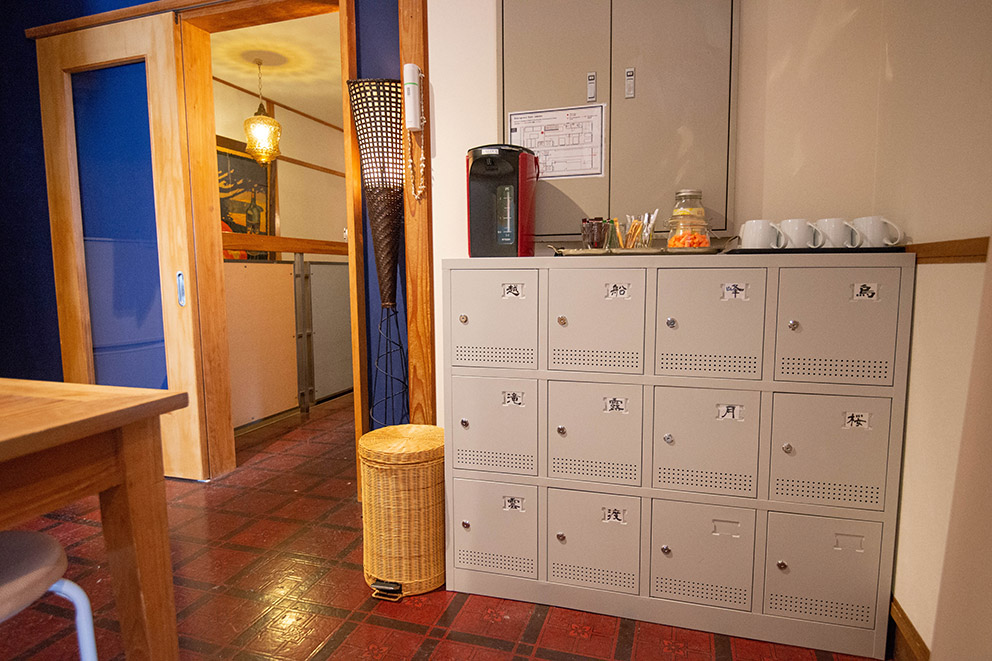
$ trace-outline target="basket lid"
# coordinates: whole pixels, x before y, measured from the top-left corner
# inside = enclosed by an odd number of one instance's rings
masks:
[[[410,424],[383,427],[364,434],[359,440],[358,451],[361,458],[384,464],[406,464],[419,463],[442,458],[444,453],[444,432],[442,428],[432,425],[421,425]]]

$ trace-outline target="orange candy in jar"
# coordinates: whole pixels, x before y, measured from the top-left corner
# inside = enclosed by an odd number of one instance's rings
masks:
[[[709,248],[711,244],[710,240],[708,224],[704,218],[696,215],[685,214],[672,217],[669,222],[669,228],[668,247],[679,249],[700,249]]]

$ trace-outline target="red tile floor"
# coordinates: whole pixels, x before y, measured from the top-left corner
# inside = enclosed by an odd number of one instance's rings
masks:
[[[180,649],[183,659],[449,659],[462,660],[669,659],[737,661],[851,661],[853,657],[545,606],[439,590],[393,603],[373,600],[362,576],[362,509],[356,498],[352,399],[349,395],[318,406],[305,419],[300,416],[257,430],[244,440],[254,444],[238,453],[238,469],[210,483],[166,480]],[[102,535],[98,502],[93,496],[25,524],[25,528],[41,530],[60,539],[70,559],[67,576],[87,590],[93,606],[100,659],[124,659]],[[50,594],[29,609],[0,625],[0,660],[78,658],[71,606]]]

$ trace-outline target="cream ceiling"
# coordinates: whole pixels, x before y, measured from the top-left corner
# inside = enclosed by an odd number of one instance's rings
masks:
[[[342,99],[341,66],[338,12],[218,33],[211,35],[213,76],[258,93],[258,72],[253,60],[262,59],[262,92],[265,97],[338,126],[342,125]],[[246,110],[246,116],[253,113],[253,107]]]

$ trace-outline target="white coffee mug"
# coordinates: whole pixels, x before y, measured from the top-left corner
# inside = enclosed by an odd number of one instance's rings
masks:
[[[742,225],[740,235],[742,249],[781,249],[784,244],[784,237],[778,226],[768,220],[757,219],[747,221]]]
[[[782,220],[778,225],[784,236],[783,248],[790,249],[821,248],[823,244],[823,236],[819,229],[806,219],[800,218]]]
[[[901,242],[904,236],[903,231],[897,226],[881,216],[858,217],[852,221],[853,226],[862,234],[863,238],[862,248],[892,246]],[[894,234],[894,238],[889,238],[890,234]]]
[[[863,239],[861,232],[843,218],[822,218],[813,223],[823,236],[823,248],[856,248],[861,246]]]

